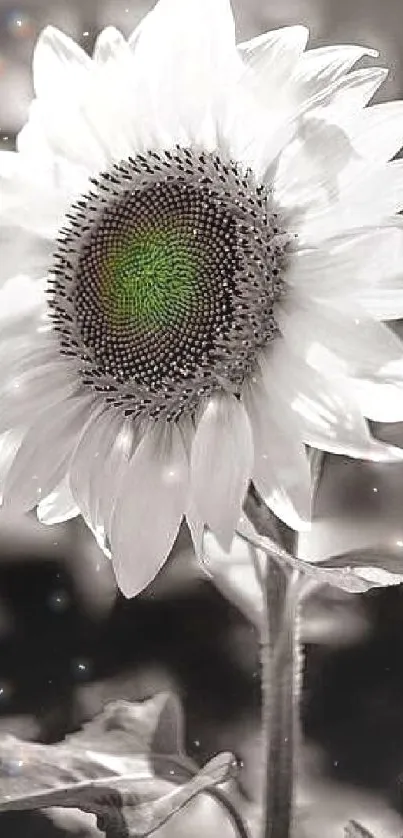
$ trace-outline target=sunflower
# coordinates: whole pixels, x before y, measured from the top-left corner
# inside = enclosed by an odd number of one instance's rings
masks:
[[[384,321],[403,314],[402,254],[403,169],[400,161],[388,162],[400,148],[403,134],[403,105],[399,102],[365,107],[387,74],[379,67],[351,70],[358,60],[377,53],[355,45],[306,50],[308,31],[301,25],[274,31],[237,46],[229,0],[160,0],[127,41],[114,27],[101,32],[91,58],[66,35],[49,26],[38,39],[33,62],[35,97],[15,151],[1,153],[0,267],[1,372],[0,463],[2,505],[20,514],[35,507],[44,524],[81,514],[112,561],[122,593],[133,596],[152,580],[166,560],[184,517],[197,543],[205,525],[228,551],[250,480],[275,514],[296,530],[310,525],[311,483],[306,446],[377,460],[396,460],[401,452],[372,438],[366,419],[395,419],[401,402],[398,368],[403,346]]]

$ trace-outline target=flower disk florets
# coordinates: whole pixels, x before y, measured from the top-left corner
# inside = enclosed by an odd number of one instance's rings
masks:
[[[195,410],[202,396],[221,388],[237,394],[254,365],[258,353],[278,332],[272,307],[284,291],[284,275],[289,239],[273,206],[270,190],[256,182],[251,171],[242,172],[239,167],[219,154],[178,147],[171,151],[152,151],[120,163],[93,180],[93,189],[73,206],[59,240],[47,301],[63,354],[78,357],[84,384],[104,393],[107,400],[131,415],[172,420]]]

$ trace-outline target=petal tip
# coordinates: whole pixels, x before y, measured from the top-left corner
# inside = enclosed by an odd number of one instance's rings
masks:
[[[114,26],[110,25],[101,31],[96,40],[93,52],[93,56],[94,60],[103,62],[113,55],[114,51],[126,44],[126,40],[121,31]]]
[[[74,39],[50,23],[43,28],[38,37],[36,47],[48,46],[52,46],[56,43],[68,48],[73,44],[75,48],[79,48]]]
[[[308,27],[304,25],[300,24],[294,27],[295,31],[296,29],[296,34],[298,34],[299,39],[304,45],[305,47],[308,42],[310,34],[310,31]]]

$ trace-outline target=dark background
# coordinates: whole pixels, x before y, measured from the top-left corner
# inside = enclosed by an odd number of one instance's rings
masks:
[[[243,790],[253,797],[259,772],[259,683],[257,632],[244,616],[218,592],[195,565],[187,535],[183,531],[171,561],[155,584],[135,601],[128,602],[116,593],[110,566],[79,520],[48,528],[37,524],[34,514],[17,521],[0,513],[0,730],[45,742],[55,742],[103,707],[108,698],[143,698],[160,689],[174,688],[180,694],[186,711],[188,750],[202,762],[221,748],[232,748],[243,760]],[[301,806],[315,806],[307,827],[307,838],[342,838],[341,824],[354,815],[377,831],[377,838],[399,838],[403,833],[403,797],[398,776],[403,775],[403,594],[398,588],[354,598],[325,591],[311,603],[304,616],[304,635],[307,640],[303,708],[305,740],[301,762]],[[330,456],[326,462],[313,531],[301,541],[301,554],[316,558],[357,546],[384,543],[403,547],[403,467],[362,464]],[[90,49],[99,28],[112,23],[128,34],[152,3],[130,0],[8,3],[0,0],[0,147],[13,148],[16,133],[23,124],[31,95],[30,66],[34,42],[41,28],[51,21]],[[233,0],[240,40],[291,22],[310,25],[313,45],[340,42],[369,44],[381,51],[379,62],[392,70],[379,98],[399,98],[403,82],[403,0],[286,0],[282,4],[260,0]],[[69,833],[39,817],[0,817],[0,838],[56,838]],[[384,436],[403,446],[403,426],[377,429]]]

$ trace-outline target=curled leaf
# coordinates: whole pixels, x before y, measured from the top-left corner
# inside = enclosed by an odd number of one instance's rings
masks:
[[[134,806],[124,808],[125,820],[130,838],[138,838],[149,835],[168,821],[171,817],[182,809],[195,797],[199,794],[225,782],[230,777],[234,764],[233,754],[223,753],[214,758],[192,779],[185,784],[176,788],[160,799]]]
[[[375,836],[369,831],[363,827],[356,821],[350,821],[345,830],[345,838],[375,838]]]
[[[219,754],[199,772],[183,754],[183,728],[181,707],[174,695],[162,694],[148,701],[135,704],[124,701],[113,702],[96,718],[61,744],[46,745],[23,741],[9,735],[0,738],[0,812],[46,809],[55,807],[72,808],[96,815],[98,827],[106,832],[109,838],[135,838],[152,833],[200,793],[228,779],[235,761],[231,754]]]

